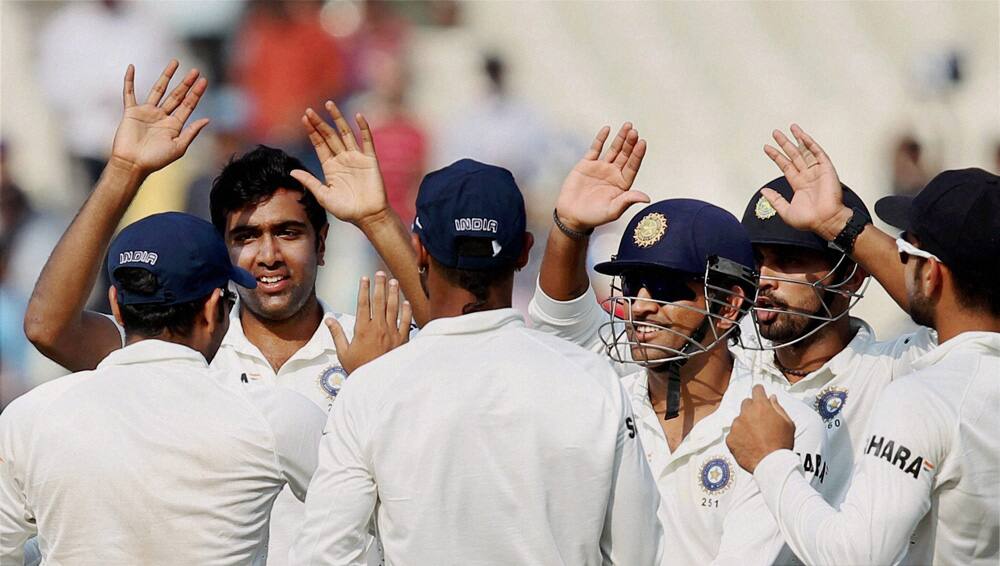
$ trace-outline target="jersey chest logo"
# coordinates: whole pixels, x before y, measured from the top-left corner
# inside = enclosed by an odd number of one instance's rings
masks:
[[[814,403],[814,407],[817,412],[824,422],[828,423],[839,415],[845,406],[848,396],[848,391],[846,388],[834,387],[829,387],[824,389],[818,394]]]
[[[330,366],[322,371],[318,379],[318,385],[323,392],[332,400],[336,397],[348,375],[344,367],[339,366]]]
[[[714,495],[720,495],[729,489],[734,484],[733,468],[728,458],[721,456],[714,456],[705,461],[702,466],[700,472],[700,481],[702,489],[707,493]]]

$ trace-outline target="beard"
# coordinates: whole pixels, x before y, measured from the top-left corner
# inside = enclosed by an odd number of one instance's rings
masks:
[[[809,310],[803,309],[790,310],[788,303],[772,295],[764,295],[772,304],[772,308],[779,309],[786,311],[777,313],[773,320],[766,324],[758,324],[758,328],[762,337],[771,342],[781,344],[796,340],[812,332],[819,326],[828,322],[817,318],[825,308],[821,300],[817,306]]]
[[[914,323],[929,328],[936,328],[933,305],[932,301],[918,290],[909,294],[909,314]]]

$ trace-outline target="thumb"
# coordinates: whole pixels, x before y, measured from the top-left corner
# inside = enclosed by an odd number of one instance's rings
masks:
[[[647,203],[651,200],[648,195],[640,191],[632,190],[628,190],[617,196],[610,203],[611,212],[616,220],[621,217],[628,208],[637,203]]]
[[[331,334],[338,352],[345,352],[349,349],[350,343],[347,338],[344,330],[340,324],[336,319],[331,317],[325,319],[325,323]]]
[[[186,151],[189,146],[204,127],[211,121],[207,118],[202,118],[192,123],[178,134],[177,140],[182,149],[182,153]]]
[[[770,403],[772,407],[785,421],[794,425],[792,420],[782,406],[775,395],[771,395],[769,398]]]
[[[764,188],[760,190],[763,197],[770,203],[782,219],[785,219],[786,214],[790,204],[781,194],[774,190],[769,188]]]
[[[290,172],[291,176],[298,181],[312,193],[318,199],[320,198],[327,187],[309,172],[299,169],[295,169]]]

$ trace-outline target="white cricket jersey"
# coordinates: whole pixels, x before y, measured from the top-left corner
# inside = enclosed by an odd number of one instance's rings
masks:
[[[76,373],[42,385],[14,401],[0,417],[0,565],[20,565],[23,543],[35,533],[46,564],[252,564],[265,554],[270,506],[285,483],[302,498],[316,465],[316,454],[325,414],[297,393],[245,383],[236,375],[211,371],[201,353],[182,345],[156,340],[143,340],[111,353],[95,370]]]
[[[293,564],[360,564],[368,521],[374,514],[388,565],[500,564],[653,565],[660,557],[662,531],[656,516],[659,499],[637,435],[626,393],[605,359],[560,339],[525,328],[522,316],[512,309],[501,309],[430,321],[412,341],[360,368],[341,391],[321,442],[318,468],[309,491],[306,526],[293,551]]]
[[[914,373],[888,384],[878,399],[862,442],[850,489],[838,512],[807,484],[795,466],[796,458],[787,451],[778,451],[761,460],[754,474],[791,547],[810,564],[928,564],[997,565],[1000,543],[1000,333],[967,332],[950,339],[914,362]]]
[[[725,442],[733,420],[739,415],[742,401],[750,395],[753,384],[747,368],[736,359],[729,385],[717,409],[700,420],[672,453],[659,420],[650,402],[646,369],[619,363],[619,369],[632,369],[622,379],[636,417],[646,458],[661,495],[659,514],[664,529],[667,549],[662,560],[663,566],[682,564],[750,564],[769,565],[775,562],[785,563],[794,559],[784,544],[780,531],[750,475],[737,465]],[[528,309],[536,327],[581,343],[596,350],[604,348],[597,337],[597,327],[610,319],[600,308],[592,290],[571,301],[557,301],[547,296],[538,286]],[[825,479],[827,468],[823,453],[824,436],[822,422],[812,411],[777,388],[767,387],[769,394],[775,394],[796,425],[795,450],[801,454],[802,468],[817,484]]]
[[[936,335],[932,330],[922,327],[917,331],[889,341],[879,342],[869,325],[860,319],[851,318],[851,329],[857,333],[844,349],[819,368],[792,385],[774,364],[775,351],[749,351],[733,346],[734,354],[752,367],[754,382],[781,389],[813,408],[823,421],[828,436],[826,455],[832,463],[827,478],[820,487],[820,491],[828,502],[835,506],[841,503],[850,485],[855,460],[874,406],[883,389],[895,379],[912,371],[912,361],[936,347]],[[754,336],[753,328],[744,328],[743,336]],[[747,317],[748,324],[753,324],[751,318]]]

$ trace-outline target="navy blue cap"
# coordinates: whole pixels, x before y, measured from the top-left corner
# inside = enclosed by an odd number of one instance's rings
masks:
[[[999,270],[996,258],[1000,258],[1000,177],[978,168],[944,171],[931,180],[917,196],[887,196],[876,202],[875,209],[879,217],[889,224],[910,232],[919,240],[920,248],[934,254],[950,267],[980,271]]]
[[[243,287],[256,288],[256,281],[250,273],[232,264],[225,243],[212,224],[189,214],[174,212],[167,212],[146,217],[124,228],[112,242],[108,253],[107,272],[117,291],[117,299],[120,304],[153,304],[168,305],[193,301],[210,295],[214,289],[226,287],[230,280]],[[149,295],[129,292],[123,289],[115,275],[116,270],[123,267],[144,269],[157,277],[158,291]]]
[[[607,275],[618,275],[630,269],[655,267],[668,269],[700,276],[704,274],[709,257],[715,256],[731,260],[752,270],[756,269],[751,243],[742,225],[730,212],[706,202],[692,199],[669,199],[648,205],[629,221],[622,238],[617,254],[609,261],[597,264],[594,270]]]
[[[511,173],[506,169],[468,159],[462,159],[444,168],[427,174],[421,183],[416,201],[416,216],[413,229],[434,260],[447,267],[468,270],[485,270],[514,264],[522,252],[526,226],[526,215],[523,197]],[[459,255],[458,240],[467,237],[488,239],[493,253],[482,256]]]
[[[832,251],[827,241],[810,231],[799,230],[788,225],[782,220],[773,207],[757,190],[751,198],[742,217],[742,222],[753,244],[785,245],[827,252]],[[848,187],[842,184],[843,202],[847,207],[861,209],[870,217],[871,215],[862,199]],[[767,183],[763,188],[771,188],[790,201],[794,192],[786,178],[782,176]]]

